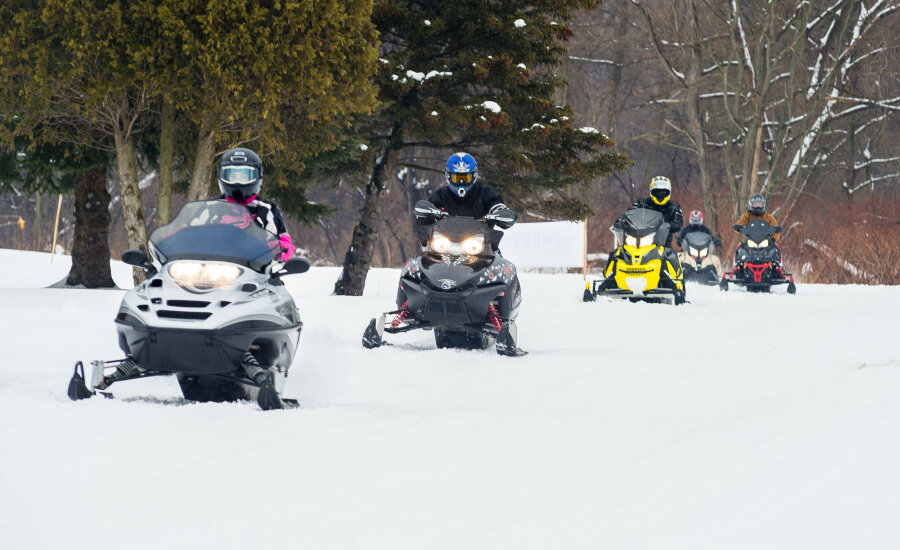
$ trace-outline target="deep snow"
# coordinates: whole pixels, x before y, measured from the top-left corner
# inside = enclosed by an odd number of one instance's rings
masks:
[[[363,350],[359,339],[370,317],[391,307],[398,271],[373,270],[363,298],[329,296],[338,268],[319,268],[286,279],[306,324],[285,395],[301,400],[301,409],[263,413],[253,404],[185,404],[173,378],[140,380],[113,386],[118,399],[71,403],[64,393],[75,360],[120,358],[112,320],[123,291],[45,289],[67,273],[69,258],[0,250],[0,333],[6,348],[0,368],[0,546],[4,548],[319,548],[466,549],[531,548],[700,549],[895,548],[900,538],[900,358],[896,337],[900,287],[798,285],[798,294],[757,295],[690,286],[686,307],[615,302],[581,303],[581,276],[522,274],[524,301],[519,320],[520,344],[531,353],[523,358],[501,358],[494,353],[435,350],[431,333],[404,335],[395,347]],[[115,263],[115,280],[127,287],[131,268]]]

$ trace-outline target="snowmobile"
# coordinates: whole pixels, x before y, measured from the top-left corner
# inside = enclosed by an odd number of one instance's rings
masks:
[[[701,231],[693,231],[686,234],[682,241],[682,252],[678,253],[678,258],[682,265],[685,280],[698,282],[702,284],[713,285],[718,284],[721,271],[721,263],[718,257],[713,254],[715,247],[713,236]]]
[[[604,272],[605,279],[588,282],[582,298],[585,302],[594,301],[600,296],[629,299],[635,301],[659,302],[681,304],[685,302],[685,293],[682,269],[674,253],[664,247],[669,234],[669,226],[664,221],[662,214],[652,209],[632,208],[624,213],[610,229],[616,236],[616,251],[611,254]]]
[[[148,246],[152,260],[141,250],[129,250],[123,254],[123,262],[146,270],[147,278],[124,295],[115,319],[119,346],[127,358],[114,361],[93,361],[89,384],[85,379],[83,363],[77,361],[67,394],[73,400],[85,399],[102,392],[113,383],[146,377],[175,374],[185,399],[199,401],[230,401],[254,398],[264,411],[297,404],[280,396],[297,347],[302,325],[296,306],[280,277],[308,271],[310,263],[306,259],[275,260],[281,252],[278,237],[257,225],[245,206],[220,200],[187,203],[172,222],[153,231]]]
[[[443,211],[436,209],[433,213],[436,222],[431,226],[424,252],[409,260],[402,269],[397,300],[397,310],[386,312],[371,320],[362,337],[363,346],[370,349],[385,345],[384,333],[393,334],[421,329],[433,330],[437,348],[486,349],[496,341],[496,353],[507,356],[518,356],[526,353],[517,347],[517,333],[515,321],[521,301],[521,289],[515,266],[495,252],[503,232],[492,228],[485,222],[491,220],[491,214],[480,220],[467,217],[447,217]]]
[[[735,266],[732,272],[724,274],[719,284],[721,290],[727,291],[730,283],[745,287],[750,292],[769,292],[772,285],[787,284],[787,292],[793,294],[797,291],[792,275],[783,271],[781,264],[781,252],[771,235],[783,230],[778,226],[771,226],[763,220],[755,220],[744,226],[735,224],[733,228],[744,236],[744,240],[738,248],[735,255]]]

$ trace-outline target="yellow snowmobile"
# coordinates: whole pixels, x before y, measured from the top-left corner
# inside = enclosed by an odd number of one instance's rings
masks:
[[[682,267],[674,252],[664,246],[669,236],[669,226],[664,221],[662,214],[654,210],[645,208],[633,208],[624,213],[611,228],[616,237],[616,249],[609,259],[602,280],[588,282],[583,297],[584,301],[596,301],[597,296],[604,296],[644,301],[680,304],[686,302]]]

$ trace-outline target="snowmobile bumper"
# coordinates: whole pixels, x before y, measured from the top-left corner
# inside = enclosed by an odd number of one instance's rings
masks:
[[[230,372],[241,367],[243,356],[249,349],[262,364],[290,367],[299,339],[302,323],[284,326],[268,321],[256,320],[239,322],[231,326],[215,330],[198,330],[150,327],[133,318],[116,318],[120,349],[142,366],[150,370],[174,373],[205,374],[217,374]]]
[[[481,287],[473,286],[469,288],[450,292],[446,290],[435,290],[408,279],[402,279],[400,283],[407,296],[409,309],[416,321],[425,326],[436,326],[459,327],[469,325],[482,326],[487,317],[491,302],[499,297],[499,311],[510,312],[513,306],[506,284],[498,284]]]

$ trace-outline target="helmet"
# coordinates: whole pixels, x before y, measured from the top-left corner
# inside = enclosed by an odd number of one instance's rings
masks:
[[[455,194],[460,197],[465,197],[473,187],[478,178],[477,168],[477,164],[475,160],[469,153],[459,152],[453,154],[448,160],[445,169],[445,174],[448,185]]]
[[[657,176],[652,179],[650,185],[651,200],[658,205],[664,205],[669,201],[671,194],[671,182],[667,177],[661,176]]]
[[[749,206],[748,211],[755,215],[761,215],[765,212],[766,208],[766,200],[764,196],[760,194],[755,194],[750,197],[748,202]]]
[[[242,148],[235,148],[225,152],[220,160],[217,178],[219,187],[224,196],[243,204],[260,192],[263,178],[263,168],[262,163],[258,155],[250,149]]]
[[[697,210],[692,210],[689,216],[689,221],[690,225],[703,225],[703,215],[701,211]]]

